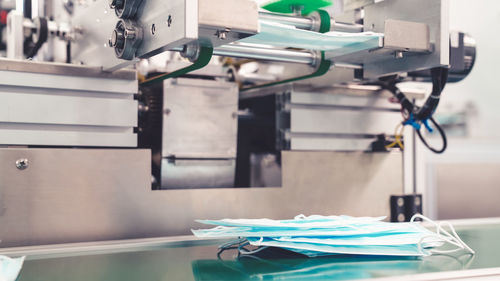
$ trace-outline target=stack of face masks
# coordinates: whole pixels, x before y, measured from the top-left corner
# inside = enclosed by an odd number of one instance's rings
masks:
[[[217,226],[211,229],[192,230],[195,236],[206,238],[240,237],[240,239],[221,246],[221,249],[233,247],[239,245],[240,254],[253,254],[268,247],[277,247],[282,248],[312,257],[336,254],[394,256],[428,256],[434,253],[448,253],[463,250],[474,253],[460,238],[451,225],[444,223],[437,224],[420,215],[416,215],[410,223],[391,223],[383,222],[384,217],[373,218],[367,217],[358,218],[346,216],[308,216],[301,215],[292,220],[249,219],[198,220],[200,223]],[[436,226],[436,231],[432,232],[413,221],[417,218],[427,221]],[[260,247],[252,251],[246,250],[242,246],[249,245]],[[453,249],[441,250],[436,249],[446,244],[451,245]],[[444,226],[448,227],[450,231],[445,231]]]
[[[24,262],[25,257],[17,258],[15,259],[4,256],[0,256],[0,281],[15,281],[17,278]]]

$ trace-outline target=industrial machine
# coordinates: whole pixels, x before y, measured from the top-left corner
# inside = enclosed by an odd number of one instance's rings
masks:
[[[458,82],[471,72],[475,59],[475,41],[466,34],[450,31],[448,27],[449,0],[337,0],[326,10],[318,3],[327,1],[296,1],[291,4],[261,6],[252,0],[63,0],[17,1],[17,5],[0,0],[1,15],[8,12],[5,22],[0,21],[0,48],[5,45],[5,57],[0,61],[0,247],[10,247],[182,235],[188,234],[196,218],[249,217],[289,217],[301,213],[348,213],[352,215],[391,215],[394,221],[406,221],[425,204],[422,182],[418,180],[416,152],[426,146],[439,154],[446,149],[446,136],[433,115],[439,103],[440,94],[447,82]],[[433,82],[433,93],[398,85],[406,81]],[[443,144],[428,140],[430,131],[442,136]]]

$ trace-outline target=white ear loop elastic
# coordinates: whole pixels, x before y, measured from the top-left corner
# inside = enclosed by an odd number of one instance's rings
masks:
[[[459,236],[452,225],[448,222],[440,222],[439,224],[428,218],[420,214],[416,214],[411,218],[410,222],[415,224],[415,219],[419,218],[426,222],[430,223],[436,227],[436,235],[445,242],[453,245],[457,247],[456,249],[448,250],[427,250],[431,253],[442,254],[446,254],[456,252],[461,250],[465,250],[472,254],[475,254],[475,251],[470,248]],[[425,254],[424,250],[422,246],[424,241],[429,238],[436,238],[433,236],[427,236],[420,239],[418,245],[419,251],[423,254]],[[443,225],[445,225],[451,230],[451,234],[443,228]]]

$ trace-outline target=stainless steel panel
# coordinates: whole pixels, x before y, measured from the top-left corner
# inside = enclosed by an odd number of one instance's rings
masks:
[[[309,151],[371,151],[371,143],[375,140],[375,136],[380,134],[393,135],[395,127],[401,122],[400,106],[389,102],[388,96],[372,88],[371,93],[367,87],[361,87],[356,94],[348,95],[345,88],[321,89],[316,92],[296,91],[285,92],[279,100],[280,106],[279,122],[280,126],[280,143],[285,149]]]
[[[313,105],[334,106],[355,107],[385,109],[391,110],[400,108],[400,105],[396,104],[390,102],[387,96],[379,94],[375,91],[370,94],[361,95],[335,94],[320,92],[306,92],[294,91],[290,97],[290,101],[292,104]],[[346,93],[352,89],[345,89]]]
[[[291,133],[318,133],[341,134],[365,134],[376,135],[384,133],[389,134],[393,134],[396,126],[400,123],[402,118],[400,112],[392,112],[368,110],[350,110],[324,107],[322,108],[316,107],[296,106],[292,105],[291,114]]]
[[[163,157],[175,156],[177,158],[236,158],[237,130],[238,89],[236,84],[222,81],[214,81],[194,79],[184,79],[180,78],[164,81],[164,105],[163,140]]]
[[[93,67],[69,64],[56,63],[15,60],[0,58],[0,70],[33,73],[50,74],[66,76],[72,76],[96,78],[116,79],[127,80],[135,80],[137,76],[136,71],[131,69],[116,71],[112,73],[102,71],[101,67]]]
[[[368,139],[343,137],[328,135],[313,135],[307,134],[303,135],[290,133],[290,149],[296,151],[371,151],[371,145],[374,140],[373,138]]]
[[[428,52],[432,51],[430,40],[430,28],[428,24],[389,19],[385,21],[384,36],[384,47],[387,48],[399,50],[416,51],[421,51]]]
[[[344,11],[349,11],[362,8],[369,5],[379,2],[381,2],[377,0],[343,0]],[[381,0],[383,1],[385,0]]]
[[[162,183],[161,187],[164,189],[175,189],[198,188],[229,188],[234,187],[236,166],[236,159],[209,160],[191,159],[175,160],[163,159],[161,173],[162,179]]]
[[[141,150],[17,149],[0,149],[0,236],[2,240],[1,247],[153,237],[188,234],[191,228],[199,227],[193,219],[238,217],[255,218],[265,217],[278,219],[292,217],[298,214],[347,214],[356,216],[389,215],[389,195],[402,192],[402,169],[394,169],[401,164],[401,153],[381,154],[319,152],[286,152],[282,154],[283,172],[283,188],[177,190],[151,191],[150,151]],[[15,163],[19,158],[28,158],[30,165],[26,170],[17,170]]]
[[[67,89],[91,92],[118,93],[127,94],[131,95],[137,93],[138,87],[138,83],[136,79],[131,80],[96,78],[83,77],[77,76],[70,76],[36,73],[26,73],[14,71],[0,71],[0,86],[37,87],[35,88],[56,89]]]
[[[213,47],[218,46],[233,42],[249,36],[257,34],[259,30],[259,22],[258,7],[256,2],[252,0],[240,0],[236,1],[232,0],[199,0],[199,36],[203,40],[210,40]]]
[[[428,26],[430,30],[430,41],[421,35],[413,37],[414,29],[408,35],[406,26],[392,26],[393,29],[389,29],[389,48],[385,48],[363,51],[349,55],[336,57],[336,61],[345,62],[364,65],[364,79],[374,79],[386,75],[449,65],[449,0],[394,0],[372,1],[351,1],[355,6],[359,4],[370,4],[364,7],[364,30],[381,33],[385,33],[386,21],[403,21],[417,23]],[[407,48],[402,48],[398,50],[403,52],[402,57],[397,56],[391,42],[399,41],[398,45],[404,42],[412,41],[419,38],[418,42],[414,41],[410,45],[431,44],[432,53],[427,50],[412,51],[408,52]],[[422,29],[418,26],[417,31]]]
[[[426,69],[441,66],[447,66],[449,63],[449,31],[448,0],[386,0],[372,5],[365,6],[364,26],[366,31],[385,32],[385,22],[389,19],[419,23],[428,25],[430,28],[430,43],[433,44],[433,52],[429,54],[425,54],[405,55],[403,58],[397,59],[390,55],[384,60],[365,64],[365,77],[372,78],[385,74],[400,72],[406,72],[411,70]]]
[[[11,124],[0,123],[0,143],[3,145],[20,145],[43,146],[69,146],[92,147],[137,147],[137,137],[132,128],[122,127],[106,127],[84,126],[51,125]]]
[[[198,0],[172,0],[166,5],[164,1],[157,0],[155,1],[144,1],[143,6],[138,14],[139,24],[144,29],[144,40],[137,53],[137,57],[149,56],[168,49],[180,46],[198,38]],[[78,36],[73,45],[73,61],[80,61],[87,65],[102,66],[107,70],[113,71],[137,62],[117,59],[113,48],[108,47],[108,41],[118,20],[114,10],[110,9],[108,0],[99,0],[87,5],[81,5],[77,6],[73,20],[73,26],[77,26],[83,29],[82,35]],[[171,24],[167,24],[169,15],[173,19]],[[155,27],[155,34],[151,32],[153,23]]]
[[[105,126],[118,127],[137,127],[137,116],[132,113],[137,112],[138,102],[134,100],[101,98],[55,96],[35,94],[3,93],[0,88],[0,123],[19,123],[42,124],[79,125]]]
[[[24,62],[18,62],[3,60],[0,66],[0,90],[0,145],[76,146],[121,147],[135,147],[137,143],[137,137],[133,129],[137,126],[138,118],[138,103],[133,96],[138,90],[138,82],[135,75],[135,71],[122,71],[115,74],[103,74],[94,68],[44,63]]]

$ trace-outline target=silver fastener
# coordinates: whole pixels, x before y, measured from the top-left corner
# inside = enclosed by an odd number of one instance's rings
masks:
[[[25,158],[21,159],[20,159],[16,161],[16,167],[20,170],[24,170],[28,168],[29,164],[29,160]]]

